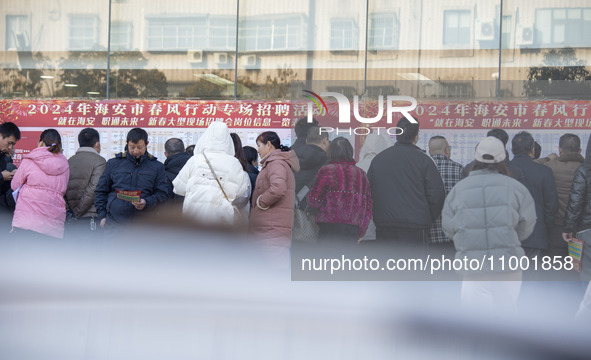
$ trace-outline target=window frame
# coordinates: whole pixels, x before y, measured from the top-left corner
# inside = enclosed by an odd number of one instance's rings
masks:
[[[463,49],[472,48],[474,40],[473,25],[473,13],[471,9],[461,8],[453,9],[443,9],[443,14],[442,45],[446,48]],[[460,16],[466,14],[468,15],[468,25],[466,28],[468,33],[468,37],[465,43],[456,41],[452,42],[446,42],[446,32],[452,29],[455,29],[456,32],[463,28],[459,26],[461,22]],[[458,17],[458,27],[452,27],[447,26],[447,14],[451,13],[457,13]]]
[[[146,16],[146,26],[145,47],[147,52],[184,52],[190,50],[206,50],[209,44],[208,27],[207,17],[203,15],[199,16],[174,15],[170,16]],[[202,35],[197,37],[196,34],[200,34],[198,30],[200,26],[203,28]],[[151,41],[160,41],[160,45],[156,46],[152,45]],[[174,44],[166,39],[174,38]],[[171,38],[171,29],[175,33]],[[161,30],[157,33],[153,33],[157,29]],[[190,32],[185,31],[190,28]],[[172,46],[165,47],[167,44]],[[190,38],[190,45],[188,40]]]
[[[556,8],[539,8],[535,9],[534,22],[533,26],[534,34],[534,42],[537,46],[545,48],[565,47],[591,47],[591,37],[583,36],[581,38],[582,40],[575,42],[567,38],[569,33],[585,34],[585,11],[587,11],[591,14],[591,7],[558,7]],[[580,10],[580,17],[578,21],[579,29],[571,30],[567,28],[575,25],[569,18],[569,10]],[[550,11],[550,24],[539,24],[538,20],[542,11]],[[564,25],[564,40],[560,42],[555,41],[555,37],[556,27],[561,25]],[[543,39],[539,29],[543,28],[547,28],[550,32],[550,42],[543,42]],[[556,19],[556,12],[563,11],[566,13],[564,19]],[[591,20],[588,20],[590,29],[591,27]]]
[[[112,51],[129,51],[133,50],[133,23],[130,21],[114,21],[111,25],[111,39],[110,37],[111,44],[110,46]],[[119,25],[123,25],[127,28],[126,37],[126,44],[122,47],[115,48],[115,46],[119,44],[114,41],[113,29],[119,29],[122,27]],[[114,26],[115,24],[120,26]]]
[[[100,23],[98,14],[69,14],[68,35],[68,49],[71,51],[85,51],[98,50],[100,47]],[[73,37],[73,33],[77,33],[79,31],[73,31],[73,20],[82,20],[85,22],[92,19],[92,24],[88,27],[83,27],[79,26],[75,29],[86,29],[91,28],[93,33],[92,36],[92,45],[88,46],[86,45],[86,41],[90,38],[81,36]],[[81,41],[83,42],[82,46],[73,46],[73,41]]]
[[[31,25],[30,18],[29,14],[5,14],[5,50],[10,51],[30,50],[31,45],[30,40],[31,42]],[[23,28],[25,29],[21,32],[25,34],[28,39],[27,48],[19,48],[18,40],[12,37],[13,29],[9,28],[11,23],[10,19],[18,20],[19,24],[19,29]],[[25,20],[25,24],[20,24],[22,18],[26,19]],[[22,33],[20,32],[14,36]]]
[[[329,48],[331,52],[350,51],[359,51],[359,26],[354,18],[334,18],[330,19],[329,40]],[[334,46],[335,40],[334,34],[335,28],[334,30],[335,24],[340,23],[344,24],[345,22],[349,22],[351,33],[351,38],[350,36],[351,46],[349,47],[345,46],[345,42],[347,41],[347,38],[343,32],[349,30],[343,27],[342,36],[336,39],[341,41],[340,46]]]
[[[368,50],[372,51],[381,50],[398,50],[400,46],[400,20],[398,14],[395,12],[388,12],[386,13],[374,13],[369,16],[370,25],[368,29],[369,32],[368,37]],[[390,18],[392,21],[393,26],[391,35],[392,39],[392,45],[384,45],[385,41],[381,45],[377,46],[375,44],[376,35],[375,32],[377,28],[375,27],[376,19],[384,20]],[[378,37],[381,37],[385,40],[389,34],[384,33]]]
[[[283,14],[280,16],[268,16],[246,17],[240,21],[239,36],[240,42],[238,51],[251,52],[276,51],[276,50],[289,51],[299,51],[304,50],[306,28],[307,24],[302,14],[293,14],[287,15]],[[269,46],[264,47],[259,44],[262,37],[268,39]],[[295,24],[290,24],[290,20],[295,20]],[[264,22],[269,24],[266,26],[260,26]],[[258,36],[261,32],[265,36]]]

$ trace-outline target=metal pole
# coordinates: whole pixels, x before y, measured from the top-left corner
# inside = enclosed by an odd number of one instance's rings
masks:
[[[501,100],[500,99],[501,95],[501,70],[502,48],[502,38],[503,6],[503,0],[500,0],[500,7],[499,11],[500,15],[499,38],[499,62],[498,66],[497,89],[497,99]]]
[[[108,25],[108,36],[107,57],[107,69],[106,90],[106,99],[109,100],[110,75],[110,55],[111,33],[111,8],[112,0],[109,0],[109,4]]]
[[[369,0],[367,0],[366,3],[366,16],[365,37],[365,53],[364,74],[364,83],[363,94],[365,94],[367,90],[367,69],[368,43],[368,39],[369,17]]]
[[[235,78],[234,85],[234,100],[237,100],[237,90],[238,68],[238,49],[239,43],[238,39],[239,29],[239,4],[240,0],[237,0],[237,4],[236,31],[236,35],[235,42],[236,40],[235,52],[235,73],[234,80]]]
[[[421,0],[420,3],[419,24],[419,36],[418,47],[417,70],[417,74],[421,75],[420,74],[421,70],[421,58],[422,36],[422,26],[423,16],[422,18],[423,12],[423,0]],[[420,76],[417,76],[417,84],[416,82],[417,88],[416,95],[417,99],[420,98]]]
[[[307,37],[306,44],[306,71],[305,80],[306,82],[305,89],[317,91],[313,88],[314,68],[315,44],[315,35],[316,11],[316,0],[309,0],[308,7],[308,19],[306,37]]]

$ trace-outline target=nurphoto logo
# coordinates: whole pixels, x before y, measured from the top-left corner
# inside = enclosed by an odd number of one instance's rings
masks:
[[[338,103],[338,120],[339,124],[351,124],[351,103],[345,95],[334,92],[323,92],[319,95],[311,91],[305,90],[301,90],[306,93],[305,97],[310,100],[307,105],[307,119],[308,123],[312,123],[313,119],[313,106],[316,105],[322,116],[329,111],[324,98],[329,96],[335,98]],[[393,113],[400,113],[412,123],[419,123],[410,114],[417,106],[417,102],[415,98],[408,96],[402,96],[388,95],[386,98],[386,110],[387,124],[393,124]],[[376,127],[360,126],[346,128],[320,127],[320,133],[325,132],[329,133],[333,132],[337,134],[344,133],[359,135],[369,135],[373,130],[379,134],[384,131],[391,135],[402,135],[403,129],[396,127]],[[359,106],[359,96],[355,95],[353,99],[353,115],[356,121],[361,124],[374,124],[378,122],[383,118],[384,110],[384,95],[379,95],[377,103],[378,106],[377,113],[374,117],[364,117],[360,115]],[[405,103],[411,105],[400,105],[400,103]]]

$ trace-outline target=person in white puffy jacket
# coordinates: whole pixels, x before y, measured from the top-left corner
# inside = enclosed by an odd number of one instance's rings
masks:
[[[235,214],[237,208],[240,212],[240,217],[244,219],[248,217],[248,204],[250,192],[250,183],[247,173],[243,171],[241,164],[234,156],[234,147],[228,127],[222,122],[212,122],[196,144],[193,155],[181,170],[173,182],[174,193],[185,197],[183,204],[183,215],[193,218],[202,224],[235,224],[239,220]],[[206,158],[213,169],[213,173],[208,164]]]

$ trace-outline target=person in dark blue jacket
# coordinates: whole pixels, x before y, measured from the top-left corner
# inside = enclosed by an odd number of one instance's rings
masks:
[[[97,216],[100,221],[100,226],[104,228],[106,224],[115,225],[129,222],[145,211],[153,209],[159,204],[163,203],[168,197],[168,188],[164,165],[147,152],[148,138],[147,132],[140,128],[134,128],[127,133],[127,151],[118,154],[113,158],[109,160],[96,188],[95,193],[95,206],[97,210]],[[128,201],[117,197],[116,190],[125,191],[141,191],[141,199],[137,201]]]
[[[509,176],[515,179],[524,184],[524,176],[522,170],[512,164],[511,164],[508,153],[505,149],[506,156],[504,161],[507,168],[509,172]],[[508,133],[504,130],[499,128],[495,128],[487,132],[486,137],[495,137],[501,141],[506,148],[509,138]],[[474,160],[465,166],[462,171],[461,176],[462,179],[466,178],[469,174],[474,164]]]
[[[533,159],[535,149],[534,140],[530,133],[523,131],[514,136],[512,142],[512,150],[514,157],[510,164],[523,171],[524,179],[524,184],[530,192],[535,202],[536,214],[537,218],[533,233],[524,241],[522,242],[522,246],[527,256],[531,258],[544,256],[548,246],[548,231],[553,226],[555,217],[558,210],[558,199],[557,192],[552,171],[549,167],[534,162]]]
[[[184,144],[182,140],[178,138],[169,138],[165,144],[165,153],[166,159],[164,163],[165,171],[168,182],[168,193],[170,198],[180,202],[181,206],[184,199],[181,195],[174,194],[172,182],[176,177],[180,171],[191,157],[185,150]]]

